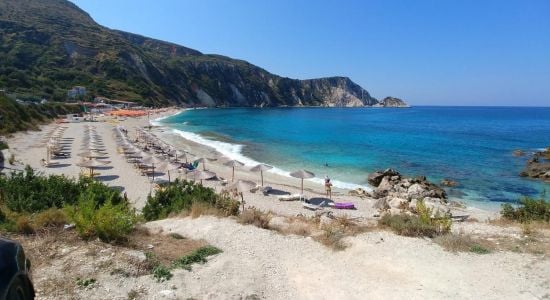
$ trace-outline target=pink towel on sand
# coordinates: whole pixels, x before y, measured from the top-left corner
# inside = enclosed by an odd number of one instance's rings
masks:
[[[340,209],[355,209],[355,207],[353,203],[347,202],[336,202],[334,205],[335,208]]]

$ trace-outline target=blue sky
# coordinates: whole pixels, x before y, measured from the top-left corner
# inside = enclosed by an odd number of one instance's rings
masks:
[[[290,0],[267,1],[257,0],[161,0],[153,1],[119,0],[115,1],[73,0],[99,23],[108,27],[140,34],[180,44],[207,53],[215,53],[246,60],[278,75],[302,79],[339,75],[349,77],[379,99],[389,95],[399,97],[415,105],[513,105],[550,106],[550,1],[542,0],[515,1],[423,0],[384,1]]]

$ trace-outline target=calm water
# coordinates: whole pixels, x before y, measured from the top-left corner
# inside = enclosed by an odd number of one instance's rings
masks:
[[[305,168],[314,172],[320,177],[328,175],[341,186],[350,186],[349,183],[365,185],[368,173],[378,169],[392,167],[407,175],[425,175],[436,182],[446,177],[456,180],[461,184],[460,188],[449,190],[451,196],[476,201],[516,201],[522,195],[537,195],[550,185],[517,177],[527,158],[512,157],[512,150],[519,149],[533,151],[550,145],[550,108],[445,107],[415,107],[410,109],[322,108],[298,108],[246,109],[242,108],[190,110],[161,121],[184,136],[215,147],[225,154],[252,163],[247,158],[276,166],[280,172]]]

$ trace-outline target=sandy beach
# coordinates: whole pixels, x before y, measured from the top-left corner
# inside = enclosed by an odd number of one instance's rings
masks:
[[[370,232],[347,238],[348,249],[336,253],[307,237],[290,235],[284,236],[275,232],[238,224],[234,220],[203,217],[197,219],[167,219],[146,224],[152,230],[160,232],[176,232],[191,238],[204,240],[222,249],[224,253],[216,256],[207,264],[194,268],[192,272],[176,272],[175,277],[170,283],[120,282],[103,282],[89,298],[100,299],[114,295],[119,298],[136,285],[147,285],[153,299],[165,298],[156,294],[174,284],[178,286],[173,298],[242,299],[253,294],[263,299],[399,299],[406,297],[416,299],[541,299],[550,295],[550,261],[543,255],[498,252],[485,255],[447,252],[430,240],[397,236],[388,232]],[[145,205],[148,193],[154,190],[148,177],[142,175],[118,153],[112,129],[119,124],[127,129],[130,137],[135,137],[137,127],[147,126],[150,120],[177,113],[173,108],[147,117],[119,120],[105,119],[95,122],[49,124],[37,132],[18,133],[8,140],[10,147],[7,151],[15,155],[16,160],[46,174],[62,174],[75,177],[85,171],[76,165],[80,159],[83,132],[87,126],[93,127],[102,138],[110,164],[100,170],[97,179],[126,193],[131,203],[139,210]],[[278,195],[300,193],[300,179],[265,172],[264,183],[275,190],[269,196],[257,191],[244,193],[245,206],[273,212],[278,215],[292,217],[299,215],[312,216],[317,212],[305,209],[300,201],[281,202]],[[231,180],[231,168],[224,165],[229,159],[210,148],[182,138],[163,126],[153,127],[151,132],[178,149],[192,153],[191,161],[200,157],[207,158],[206,169],[216,173],[220,177]],[[456,223],[452,231],[492,237],[496,236],[521,237],[521,229],[494,226],[483,222],[489,218],[497,218],[497,212],[469,207],[452,209],[459,214],[467,214],[481,222]],[[325,207],[322,211],[330,211],[335,215],[346,215],[364,223],[375,222],[377,212],[373,207],[374,199],[351,196],[347,190],[334,188],[332,201],[353,202],[357,210],[341,210]],[[40,160],[45,157],[44,135],[55,126],[67,126],[61,140],[70,148],[71,157],[53,160],[58,166],[47,168],[42,166]],[[325,199],[324,186],[307,180],[304,182],[305,194],[310,199]],[[248,171],[251,165],[235,169],[235,178],[260,182],[260,174]],[[203,184],[220,192],[224,187],[220,180],[205,180]]]

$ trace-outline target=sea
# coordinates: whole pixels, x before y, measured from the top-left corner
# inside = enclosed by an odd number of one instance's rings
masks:
[[[460,185],[455,188],[446,188],[450,198],[483,204],[498,204],[504,202],[516,202],[523,196],[545,197],[545,191],[550,189],[550,184],[518,176],[530,154],[550,146],[550,108],[520,107],[441,107],[420,106],[409,108],[230,108],[188,109],[176,115],[157,120],[155,125],[165,126],[177,135],[214,148],[227,157],[239,160],[251,167],[260,162],[276,167],[271,171],[285,175],[300,168],[314,172],[317,176],[312,180],[321,182],[328,175],[336,186],[343,188],[369,187],[367,181],[368,174],[377,170],[392,168],[407,176],[424,176],[437,183],[444,179],[452,179]],[[513,150],[522,149],[527,153],[522,157],[514,157]]]

